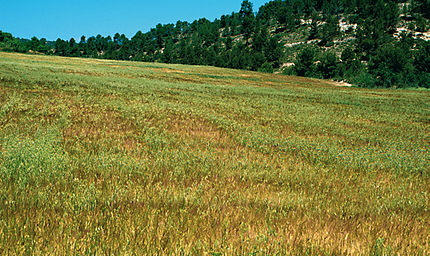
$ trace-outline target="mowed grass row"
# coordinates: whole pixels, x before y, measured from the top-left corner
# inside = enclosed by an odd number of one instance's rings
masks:
[[[327,81],[207,67],[40,56],[0,53],[0,254],[138,254],[173,254],[252,255],[391,254],[425,255],[430,253],[429,183],[430,179],[430,91],[421,90],[376,90],[337,87]]]

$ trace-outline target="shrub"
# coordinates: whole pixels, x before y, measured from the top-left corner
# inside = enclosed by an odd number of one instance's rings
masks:
[[[322,54],[320,61],[318,65],[318,70],[322,77],[326,79],[335,77],[337,72],[337,67],[339,62],[337,58],[335,53],[331,51],[327,51]]]
[[[361,71],[357,76],[351,78],[350,81],[352,83],[361,87],[366,87],[371,88],[375,87],[376,83],[375,79],[369,73],[365,71]]]
[[[384,87],[394,87],[392,86],[403,87],[408,86],[410,83],[406,77],[408,75],[414,72],[410,54],[408,50],[400,47],[396,45],[387,44],[378,49],[375,55],[371,59],[369,63],[369,71],[377,80],[377,86]]]
[[[273,73],[274,70],[272,64],[271,64],[267,62],[265,62],[258,70],[259,72],[272,73]]]
[[[310,77],[315,76],[315,71],[316,67],[314,63],[317,54],[315,49],[311,46],[308,46],[298,53],[295,63],[295,71],[297,75]]]

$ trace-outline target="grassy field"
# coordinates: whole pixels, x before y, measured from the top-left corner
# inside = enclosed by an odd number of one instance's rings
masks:
[[[111,255],[179,254],[186,255],[330,255],[336,254],[369,255],[429,255],[430,248],[430,90],[377,90],[337,87],[328,81],[208,67],[129,62],[0,53],[0,255]]]

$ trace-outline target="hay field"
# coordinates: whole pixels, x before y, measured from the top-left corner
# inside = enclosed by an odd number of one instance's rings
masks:
[[[234,255],[430,255],[430,90],[378,90],[338,87],[327,81],[208,67],[161,64],[0,53],[0,254],[5,255]]]

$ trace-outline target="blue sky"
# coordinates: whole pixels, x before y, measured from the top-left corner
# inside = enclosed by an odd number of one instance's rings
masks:
[[[1,11],[0,22],[0,30],[12,33],[15,37],[29,38],[33,36],[42,37],[52,40],[59,38],[66,39],[73,37],[78,40],[83,34],[87,37],[99,34],[104,36],[111,35],[117,32],[124,33],[127,37],[131,37],[139,30],[145,32],[159,24],[175,23],[179,20],[191,22],[203,17],[213,20],[221,15],[239,11],[242,0],[157,0],[153,1],[141,0],[34,0],[0,0]],[[255,12],[258,8],[270,0],[251,0]]]

